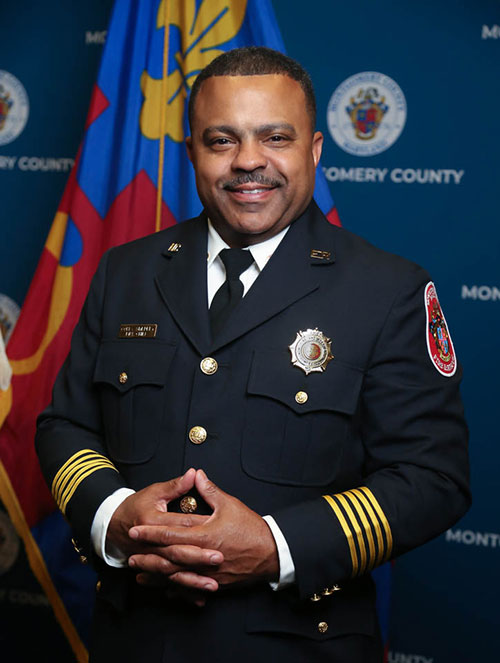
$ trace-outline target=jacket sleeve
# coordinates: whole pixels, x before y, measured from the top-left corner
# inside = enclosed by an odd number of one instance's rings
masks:
[[[39,416],[36,443],[37,451],[44,476],[60,509],[72,526],[79,544],[86,554],[91,553],[90,530],[95,512],[104,499],[116,490],[126,485],[124,480],[107,456],[102,440],[102,426],[99,402],[92,387],[97,354],[101,335],[101,313],[104,296],[107,254],[103,259],[92,282],[89,293],[71,342],[71,351],[59,374],[54,387],[52,404]]]
[[[344,491],[328,493],[319,498],[272,513],[288,542],[295,565],[298,590],[304,598],[372,570],[376,566],[425,542],[441,533],[463,515],[470,503],[468,484],[467,431],[459,392],[460,368],[450,378],[440,373],[431,359],[427,346],[428,327],[423,294],[430,277],[418,267],[400,288],[381,329],[365,373],[358,409],[352,424],[356,430],[364,461],[361,482]]]

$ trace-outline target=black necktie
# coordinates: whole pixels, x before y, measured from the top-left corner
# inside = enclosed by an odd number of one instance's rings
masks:
[[[226,269],[226,280],[218,290],[213,299],[209,310],[211,328],[213,338],[217,335],[223,327],[232,311],[243,296],[244,287],[239,277],[253,262],[253,258],[250,251],[236,248],[230,249],[223,249],[219,255]]]

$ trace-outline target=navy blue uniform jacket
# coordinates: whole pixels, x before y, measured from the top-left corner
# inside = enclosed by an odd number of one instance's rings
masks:
[[[181,475],[188,467],[203,468],[214,482],[261,514],[272,514],[287,539],[296,569],[295,587],[274,593],[267,584],[218,592],[201,611],[167,599],[161,591],[136,588],[131,572],[98,565],[103,584],[97,600],[96,628],[106,632],[106,646],[98,636],[93,660],[153,660],[175,661],[190,661],[202,654],[208,662],[285,655],[289,661],[378,661],[366,646],[342,654],[342,642],[367,642],[377,634],[373,586],[368,572],[377,565],[424,542],[451,526],[465,511],[469,503],[465,424],[459,394],[460,369],[451,377],[442,376],[431,361],[426,344],[427,327],[423,293],[430,276],[417,265],[381,251],[346,230],[329,225],[313,202],[292,227],[217,339],[211,340],[207,307],[207,233],[205,216],[109,251],[100,264],[72,342],[70,354],[55,385],[53,403],[40,418],[37,445],[45,476],[84,550],[90,550],[89,531],[97,507],[117,488],[127,486],[137,489]],[[292,364],[289,347],[299,331],[316,328],[331,340],[332,359],[324,372],[307,374]],[[157,324],[156,336],[149,338],[117,338],[122,324]],[[191,444],[187,433],[193,426],[203,426],[208,434],[204,444]],[[201,372],[200,360],[215,357],[219,369],[211,376]],[[309,396],[302,404],[294,398],[300,390]],[[336,583],[342,590],[328,592]]]

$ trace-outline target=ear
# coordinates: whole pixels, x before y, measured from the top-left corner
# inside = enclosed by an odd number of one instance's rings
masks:
[[[192,164],[193,161],[192,142],[192,138],[191,136],[187,136],[185,140],[186,149],[187,151],[187,155]]]
[[[312,143],[312,151],[315,168],[318,164],[321,156],[323,143],[324,138],[322,132],[317,131],[313,134]]]

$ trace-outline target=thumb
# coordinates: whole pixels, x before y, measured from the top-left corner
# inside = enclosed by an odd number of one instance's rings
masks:
[[[201,497],[206,501],[208,505],[214,509],[222,504],[222,499],[227,495],[216,484],[209,480],[207,476],[203,470],[199,469],[196,473],[195,481],[195,485]]]
[[[168,502],[184,495],[193,487],[196,475],[196,471],[194,468],[190,468],[184,475],[168,481],[158,484],[161,498]]]

